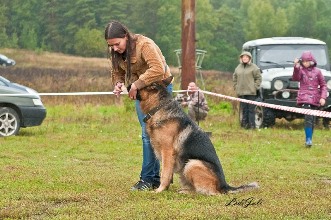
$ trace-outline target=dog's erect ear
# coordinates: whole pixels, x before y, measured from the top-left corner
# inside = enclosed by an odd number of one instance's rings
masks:
[[[172,82],[173,78],[173,76],[171,76],[167,78],[162,80],[162,82],[163,82],[165,86],[167,86]]]

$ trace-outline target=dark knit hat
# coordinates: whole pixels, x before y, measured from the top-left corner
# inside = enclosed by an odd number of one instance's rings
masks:
[[[120,22],[116,21],[110,21],[112,22],[108,23],[105,29],[105,39],[121,38],[125,37],[125,35],[129,33],[128,29],[122,24]]]

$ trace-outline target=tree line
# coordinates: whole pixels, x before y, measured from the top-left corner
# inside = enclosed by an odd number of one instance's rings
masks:
[[[88,57],[107,57],[107,47],[104,38],[104,29],[107,23],[112,20],[118,20],[125,24],[132,32],[146,35],[154,40],[160,47],[169,64],[174,66],[178,66],[175,50],[181,48],[181,0],[123,0],[119,1],[109,0],[77,0],[73,1],[61,0],[31,0],[27,1],[17,0],[0,0],[0,48],[18,48],[41,51],[59,52],[74,55]],[[243,43],[252,39],[277,36],[294,36],[309,37],[319,39],[331,46],[331,27],[330,23],[331,5],[328,0],[196,0],[196,48],[208,51],[202,65],[204,69],[213,69],[227,71],[232,71],[238,63],[238,57]]]

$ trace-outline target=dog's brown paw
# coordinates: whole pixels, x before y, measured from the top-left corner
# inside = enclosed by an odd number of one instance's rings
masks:
[[[166,189],[162,187],[158,187],[155,191],[157,193],[159,193],[165,190]]]

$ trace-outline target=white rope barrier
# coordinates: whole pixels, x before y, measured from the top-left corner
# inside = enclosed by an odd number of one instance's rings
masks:
[[[254,101],[243,99],[233,97],[215,93],[210,92],[206,91],[200,90],[202,92],[206,94],[207,94],[220,97],[222,98],[240,102],[244,102],[249,104],[253,104],[259,106],[275,109],[280,110],[292,112],[301,114],[314,115],[312,116],[326,117],[331,118],[331,112],[324,111],[318,110],[306,109],[302,108],[292,107],[285,106],[272,104]]]
[[[6,94],[0,94],[0,96],[29,96],[33,95],[44,96],[72,96],[89,95],[112,95],[115,93],[111,92],[72,92],[68,93],[34,93],[24,93]],[[123,94],[125,94],[124,92]]]
[[[243,102],[250,104],[255,104],[253,105],[260,106],[275,109],[292,112],[302,114],[306,114],[320,117],[324,117],[331,118],[331,112],[324,111],[318,110],[307,109],[292,107],[278,105],[260,102],[243,99],[238,98],[224,95],[206,91],[202,90],[198,90],[206,94],[216,96],[217,96],[221,98],[230,100],[234,101]],[[44,96],[70,96],[103,95],[114,95],[114,93],[112,92],[68,92],[66,93],[40,93],[32,94],[34,93],[10,94],[0,94],[0,96],[29,96],[33,95]],[[174,90],[173,93],[179,93],[186,92],[189,90]],[[120,94],[129,94],[126,92],[124,92]]]

